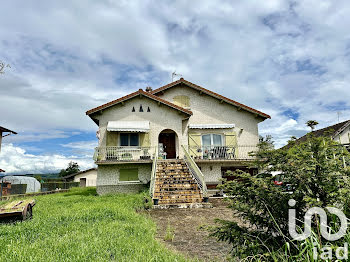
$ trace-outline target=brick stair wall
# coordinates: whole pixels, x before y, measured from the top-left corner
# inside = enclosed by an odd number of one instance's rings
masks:
[[[167,160],[168,161],[158,161],[157,166],[156,178],[155,183],[155,190],[153,198],[158,199],[159,205],[166,204],[196,203],[201,203],[203,198],[198,185],[184,161],[178,160],[171,161]]]

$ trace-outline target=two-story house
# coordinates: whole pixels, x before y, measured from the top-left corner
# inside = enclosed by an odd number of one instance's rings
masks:
[[[258,124],[271,116],[194,84],[181,78],[181,79],[154,90],[150,88],[142,89],[113,101],[85,112],[99,127],[98,133],[99,143],[95,151],[94,160],[98,166],[97,185],[98,194],[138,191],[150,185],[151,195],[162,203],[199,202],[201,198],[207,194],[207,188],[216,187],[226,170],[245,169],[252,158],[248,153],[255,150],[259,139],[258,130]],[[191,194],[197,195],[191,199]]]

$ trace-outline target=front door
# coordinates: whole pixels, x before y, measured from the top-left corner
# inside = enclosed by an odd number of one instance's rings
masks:
[[[159,136],[159,143],[162,143],[163,145],[164,151],[166,154],[166,158],[169,159],[175,159],[176,157],[176,148],[175,137],[175,133],[161,133]]]

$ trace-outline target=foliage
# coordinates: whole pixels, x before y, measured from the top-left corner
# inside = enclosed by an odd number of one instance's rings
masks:
[[[76,173],[80,171],[78,163],[72,161],[68,163],[68,167],[66,169],[62,169],[59,174],[59,177],[62,177],[70,175]]]
[[[265,143],[259,144],[259,151],[255,154],[257,158],[256,165],[264,172],[254,176],[237,170],[233,175],[239,179],[225,183],[220,187],[231,197],[228,201],[238,216],[247,223],[244,225],[229,221],[218,221],[222,224],[212,233],[220,239],[231,242],[237,255],[242,257],[259,254],[269,253],[278,250],[288,243],[292,254],[297,251],[295,243],[288,238],[288,199],[296,200],[297,217],[302,221],[305,210],[312,206],[334,206],[342,208],[345,213],[350,213],[348,209],[348,195],[350,191],[350,186],[347,177],[350,173],[348,168],[343,168],[343,160],[349,161],[349,153],[329,138],[309,136],[305,143],[295,145],[289,149],[274,150]],[[273,182],[273,172],[281,173],[283,178],[284,186],[276,186]]]
[[[187,261],[185,258],[168,250],[155,239],[156,226],[148,217],[141,213],[135,212],[135,208],[143,207],[144,194],[138,194],[129,195],[123,194],[108,196],[97,196],[91,195],[92,189],[74,189],[69,192],[35,197],[37,203],[33,210],[33,220],[11,224],[0,224],[0,261],[12,262],[33,261],[61,262],[78,261]],[[83,191],[91,192],[85,194]]]
[[[305,123],[308,127],[310,127],[312,131],[316,128],[314,127],[319,124],[316,120],[310,120]]]
[[[165,242],[166,241],[170,241],[171,243],[174,239],[175,235],[175,231],[174,227],[170,225],[169,220],[167,225],[166,232],[166,233],[164,237]]]

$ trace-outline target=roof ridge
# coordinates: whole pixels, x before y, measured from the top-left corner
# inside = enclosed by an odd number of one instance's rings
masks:
[[[271,116],[253,108],[243,104],[212,91],[202,87],[184,79],[185,78],[180,78],[179,80],[175,81],[156,89],[152,91],[152,95],[174,86],[180,83],[183,83],[201,90],[204,92],[208,93],[213,96],[225,100],[230,103],[240,107],[244,108],[249,111],[252,111],[266,118],[271,118]]]

